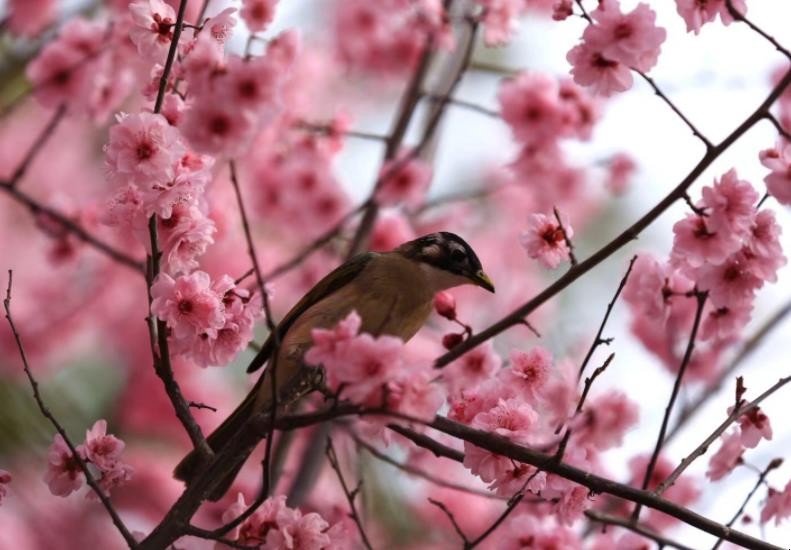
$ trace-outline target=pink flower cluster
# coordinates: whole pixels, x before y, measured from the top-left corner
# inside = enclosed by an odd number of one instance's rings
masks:
[[[789,481],[781,492],[769,487],[768,495],[760,516],[761,523],[765,523],[774,517],[775,521],[775,525],[779,525],[781,521],[790,516],[791,516],[791,481]]]
[[[710,459],[707,475],[712,481],[716,481],[726,476],[737,466],[742,463],[742,456],[746,448],[755,448],[762,438],[768,440],[772,440],[772,430],[769,418],[757,407],[744,414],[738,420],[738,429],[735,429],[721,437],[722,443],[720,448]],[[728,414],[732,414],[734,407],[729,407]]]
[[[386,335],[374,337],[367,333],[358,334],[362,320],[356,312],[352,312],[332,329],[313,329],[312,334],[314,344],[305,355],[305,360],[308,364],[325,367],[327,386],[333,391],[340,392],[340,397],[355,403],[373,407],[383,406],[390,410],[421,419],[432,419],[441,405],[443,398],[437,385],[431,383],[433,376],[431,365],[427,363],[408,364],[404,361],[403,352],[404,343],[401,339]]]
[[[728,25],[734,20],[728,7],[726,0],[676,0],[677,10],[686,23],[688,32],[693,32],[697,35],[704,24],[711,22],[719,15],[721,20],[724,25]],[[747,9],[745,0],[732,0],[732,4],[735,10],[740,13],[746,15]]]
[[[36,98],[46,107],[66,106],[73,113],[85,114],[97,122],[103,122],[121,103],[128,94],[134,79],[130,52],[123,42],[123,38],[108,24],[98,21],[90,21],[82,17],[74,17],[64,24],[55,40],[48,41],[35,58],[27,65],[26,74],[35,90]]]
[[[0,469],[0,505],[7,494],[8,486],[12,482],[12,477],[10,473],[4,469]]]
[[[693,289],[709,293],[698,338],[708,345],[696,347],[689,369],[692,378],[707,379],[716,374],[719,356],[725,347],[735,341],[749,320],[756,292],[766,282],[775,282],[777,269],[786,263],[779,240],[781,230],[771,210],[754,210],[758,195],[749,183],[739,179],[733,169],[702,191],[703,198],[696,206],[702,213],[691,213],[673,226],[675,236],[669,263],[665,265],[648,256],[638,258],[624,293],[634,312],[632,328],[647,348],[660,357],[671,370],[677,369],[680,362],[679,351],[689,336],[695,312],[695,301],[691,298]]]
[[[500,368],[500,360],[489,347],[479,346],[447,367],[443,374],[443,380],[449,387],[451,418],[486,432],[496,434],[521,444],[540,447],[557,443],[556,427],[568,423],[572,434],[563,460],[580,467],[597,469],[599,452],[620,445],[624,433],[637,422],[637,406],[620,392],[610,392],[591,400],[578,416],[573,416],[577,398],[576,377],[569,369],[569,364],[554,365],[550,353],[539,346],[527,352],[512,351],[508,368]],[[589,506],[587,489],[557,477],[536,472],[533,467],[487,451],[466,442],[464,465],[500,495],[512,496],[529,480],[527,488],[554,502],[553,511],[562,523],[570,524]],[[467,358],[477,351],[477,357]]]
[[[432,167],[418,157],[411,158],[411,152],[404,150],[394,159],[384,163],[379,175],[381,183],[376,195],[378,201],[383,205],[388,206],[403,203],[410,208],[414,208],[420,205],[429,186],[432,175]]]
[[[666,37],[665,29],[655,25],[656,13],[646,4],[640,3],[629,13],[623,14],[618,0],[602,0],[591,14],[594,22],[587,26],[583,33],[581,43],[568,52],[567,59],[572,66],[571,73],[578,84],[588,87],[596,94],[605,96],[624,91],[632,86],[633,80],[630,69],[647,72],[656,64],[660,51],[660,47]]]
[[[85,442],[76,447],[77,454],[83,461],[92,465],[99,472],[98,483],[105,493],[129,481],[134,472],[131,466],[121,462],[120,456],[125,446],[124,442],[106,432],[107,424],[105,420],[98,420],[86,434]],[[53,495],[64,497],[79,489],[85,480],[83,471],[65,441],[60,434],[56,434],[49,450],[48,467],[44,479]],[[97,497],[92,491],[88,496],[93,499]]]
[[[399,74],[412,69],[417,61],[425,44],[449,46],[453,43],[443,4],[435,0],[382,0],[375,2],[364,0],[345,0],[336,3],[335,34],[337,54],[342,62],[354,68],[384,73]]]
[[[528,216],[527,229],[520,234],[520,242],[527,251],[529,257],[537,260],[546,267],[552,269],[557,268],[561,262],[569,258],[570,250],[567,243],[573,236],[573,231],[567,218],[561,214],[562,227],[554,216],[541,214],[532,214]]]
[[[224,275],[213,282],[208,274],[202,271],[195,271],[187,275],[183,275],[175,279],[166,274],[160,274],[151,287],[152,303],[151,312],[168,325],[172,353],[188,357],[200,366],[222,366],[227,364],[253,339],[253,324],[261,314],[260,296],[237,286],[231,277]]]
[[[242,546],[253,546],[262,550],[298,549],[303,550],[339,550],[348,546],[343,539],[342,524],[338,523],[332,526],[316,512],[303,514],[300,510],[286,507],[286,497],[281,495],[269,498],[246,520],[227,535],[229,539]],[[232,521],[244,512],[247,507],[243,494],[238,493],[236,502],[223,513],[222,519],[224,523]],[[217,542],[215,550],[226,550],[228,546]]]

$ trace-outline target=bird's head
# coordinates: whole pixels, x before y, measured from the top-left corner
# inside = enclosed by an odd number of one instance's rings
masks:
[[[394,251],[413,261],[419,262],[429,269],[436,281],[438,287],[447,288],[467,283],[472,283],[494,293],[495,289],[493,284],[482,268],[481,262],[469,244],[456,234],[448,232],[439,232],[429,234],[405,243]]]

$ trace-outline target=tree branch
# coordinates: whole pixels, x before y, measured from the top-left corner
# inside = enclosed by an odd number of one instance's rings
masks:
[[[685,192],[712,163],[737,140],[762,119],[770,107],[791,83],[791,70],[789,70],[762,103],[736,128],[721,142],[709,150],[697,164],[679,184],[647,213],[623,232],[592,255],[569,270],[561,277],[538,294],[495,323],[456,346],[438,358],[435,362],[436,368],[442,368],[471,349],[511,327],[521,323],[520,321],[563,290],[580,277],[608,258],[621,248],[633,240],[673,204],[682,197]]]
[[[44,402],[39,390],[39,386],[31,371],[21,339],[13,320],[10,309],[13,277],[13,271],[8,269],[8,281],[5,299],[3,301],[5,316],[9,325],[22,361],[24,371],[32,388],[34,398],[42,414],[52,425],[61,436],[71,452],[71,456],[80,468],[86,479],[87,483],[98,497],[111,519],[116,528],[130,548],[137,548],[137,543],[123,522],[107,496],[101,488],[65,430],[57,419]]]
[[[362,520],[356,509],[355,500],[361,485],[361,481],[354,490],[350,490],[343,476],[333,444],[331,437],[328,437],[325,452],[326,456],[331,467],[335,472],[351,510],[350,514],[357,527],[361,537],[362,542],[366,549],[372,550],[372,546],[366,534]]]

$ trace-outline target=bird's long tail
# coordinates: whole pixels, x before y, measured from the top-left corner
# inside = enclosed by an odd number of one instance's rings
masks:
[[[207,437],[207,443],[214,452],[218,452],[233,439],[247,419],[253,415],[256,409],[256,398],[260,384],[256,385],[244,400],[226,420]],[[212,501],[217,501],[226,493],[254,448],[254,446],[234,458],[235,464],[214,488],[207,498]],[[188,488],[198,472],[199,464],[199,455],[194,449],[181,460],[174,470],[174,478],[184,481]]]

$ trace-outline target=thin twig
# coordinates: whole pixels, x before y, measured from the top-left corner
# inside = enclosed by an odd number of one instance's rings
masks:
[[[607,306],[606,311],[593,342],[589,348],[578,372],[578,380],[581,379],[584,372],[596,349],[603,344],[608,345],[612,342],[612,338],[603,338],[603,331],[608,321],[615,304],[627,282],[637,257],[636,255],[631,258],[626,272],[619,284],[613,297]]]
[[[787,140],[791,142],[791,132],[785,129],[780,122],[771,112],[767,112],[764,117],[771,123],[782,137]]]
[[[568,249],[568,253],[571,264],[572,267],[577,265],[578,263],[577,259],[574,254],[574,247],[572,242],[565,228],[561,219],[560,214],[557,207],[553,207],[553,212],[559,228],[562,234],[565,243]]]
[[[655,493],[659,495],[673,485],[678,478],[689,466],[694,460],[705,453],[710,445],[723,433],[728,429],[732,423],[738,419],[743,415],[749,413],[758,407],[761,402],[785,385],[791,382],[791,375],[780,379],[772,386],[751,402],[735,408],[721,424],[699,445],[686,457],[682,461],[676,469],[656,488]]]
[[[201,409],[211,410],[213,412],[217,412],[218,409],[212,406],[205,404],[201,402],[190,401],[189,400],[188,405],[190,408]]]
[[[143,275],[145,271],[142,262],[131,257],[89,233],[80,225],[70,219],[60,212],[39,202],[31,196],[16,187],[12,186],[7,182],[0,182],[0,190],[5,191],[15,200],[26,206],[33,216],[41,215],[57,222],[60,227],[74,235],[80,240],[89,245],[118,263]]]
[[[497,110],[488,108],[475,103],[445,95],[441,95],[425,93],[421,95],[426,99],[433,102],[446,102],[451,105],[459,107],[494,118],[500,118],[500,114]]]
[[[585,510],[585,516],[592,520],[607,525],[612,525],[619,526],[639,534],[654,541],[660,548],[665,547],[675,548],[679,550],[694,550],[693,548],[674,541],[656,532],[651,528],[635,522],[630,519],[612,515],[592,510]]]
[[[743,14],[737,10],[733,4],[732,0],[725,0],[726,6],[731,16],[737,21],[745,23],[748,27],[766,40],[776,48],[776,50],[783,54],[787,58],[791,61],[791,52],[785,48],[774,38],[753,23]]]
[[[24,371],[32,388],[34,398],[43,416],[48,419],[55,429],[59,433],[69,449],[73,460],[77,463],[85,477],[87,483],[95,493],[101,502],[115,526],[129,547],[133,549],[137,547],[137,543],[117,513],[109,499],[93,476],[86,463],[80,455],[67,433],[60,423],[44,402],[39,390],[39,386],[31,371],[21,339],[13,320],[10,309],[12,293],[13,271],[9,269],[6,295],[3,301],[5,316],[9,325],[22,361]]]
[[[299,121],[294,124],[294,128],[306,131],[317,133],[321,135],[332,135],[339,132],[329,125],[314,123],[306,121]],[[341,135],[364,140],[380,142],[385,142],[389,139],[385,135],[356,130],[346,130],[340,133]]]
[[[328,436],[325,452],[326,456],[331,467],[335,472],[350,507],[350,514],[357,527],[361,537],[362,542],[366,549],[372,550],[372,546],[365,531],[362,520],[356,509],[355,500],[360,488],[361,482],[354,490],[350,490],[342,473],[340,465],[333,445],[332,438]]]
[[[63,119],[66,112],[66,106],[61,104],[57,109],[46,125],[38,135],[7,183],[10,187],[14,188],[24,176],[33,160],[38,154],[54,132],[57,127]]]
[[[438,500],[431,498],[427,498],[428,502],[441,510],[446,515],[458,536],[460,537],[463,543],[463,548],[469,548],[470,542],[468,538],[461,528],[456,519],[454,514],[450,511],[444,503]]]
[[[467,339],[435,360],[435,367],[442,368],[470,350],[496,335],[520,323],[522,319],[569,286],[577,279],[597,266],[635,238],[681,197],[700,175],[736,141],[757,123],[791,83],[791,70],[788,70],[760,105],[722,141],[706,153],[676,187],[647,213],[620,234],[589,257],[572,268],[537,295],[482,331]]]
[[[730,375],[755,351],[769,333],[780,325],[785,318],[791,313],[791,300],[779,309],[760,326],[751,337],[745,340],[739,351],[729,363],[715,382],[702,389],[697,398],[681,410],[675,425],[666,438],[666,442],[671,440],[692,417],[707,403],[709,399],[717,394],[721,388],[724,381],[730,379]]]
[[[688,343],[667,405],[665,411],[656,443],[648,464],[646,470],[642,484],[642,489],[646,490],[652,477],[659,455],[665,442],[665,437],[670,418],[679,392],[681,387],[686,369],[690,362],[693,354],[698,331],[702,318],[703,311],[708,295],[706,292],[696,291],[695,296],[697,303],[697,307]],[[631,516],[636,522],[639,517],[641,507],[638,503]]]
[[[257,257],[248,219],[238,180],[235,163],[232,159],[229,164],[232,185],[234,190],[241,219],[249,256],[251,260],[256,277],[256,281],[261,295],[267,328],[273,336],[274,346],[267,371],[263,376],[269,376],[271,381],[270,426],[270,436],[266,438],[266,444],[265,453],[262,465],[263,471],[263,484],[261,492],[264,497],[268,497],[271,489],[271,456],[274,427],[276,420],[278,404],[277,373],[277,358],[280,347],[280,335],[273,318],[268,294]]]

